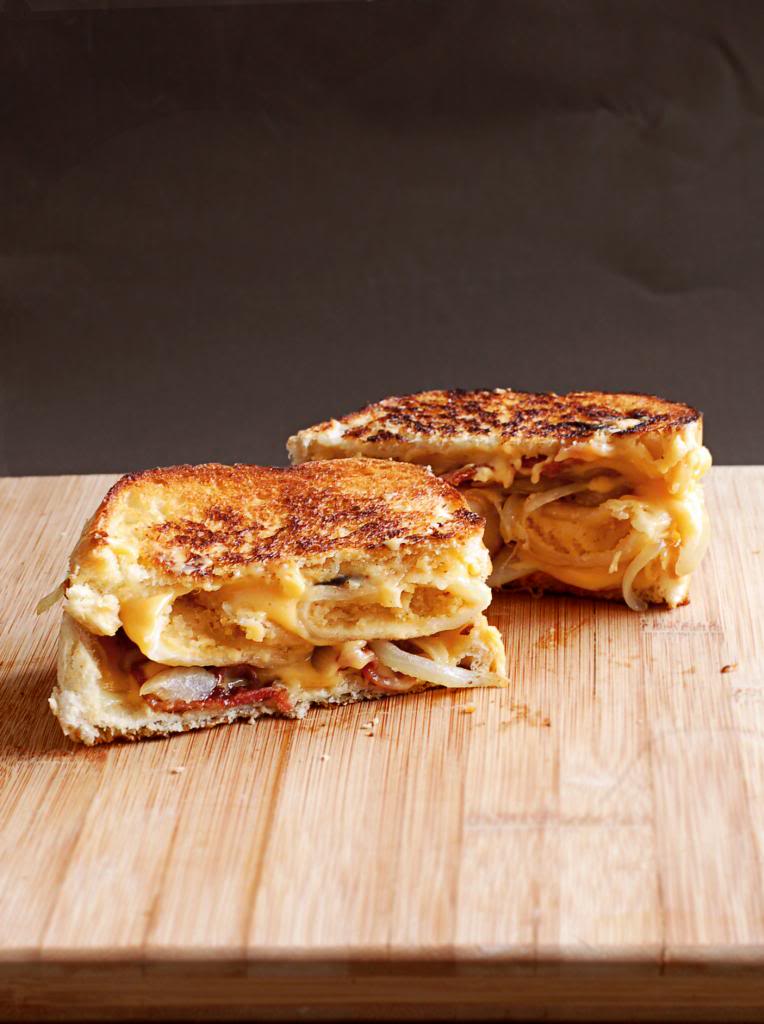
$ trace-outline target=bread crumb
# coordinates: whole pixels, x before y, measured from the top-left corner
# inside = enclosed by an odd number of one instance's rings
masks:
[[[470,703],[462,706],[461,710],[466,714],[471,714],[475,713],[477,709],[475,704]]]
[[[737,670],[738,666],[736,662],[723,665],[721,669],[721,673],[726,674]]]
[[[551,728],[551,720],[549,716],[544,715],[540,709],[532,709],[526,704],[513,702],[510,708],[510,717],[500,722],[501,726],[509,726],[519,723],[524,723],[535,728]]]

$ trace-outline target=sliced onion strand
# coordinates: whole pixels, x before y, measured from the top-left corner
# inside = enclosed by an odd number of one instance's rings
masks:
[[[488,686],[505,686],[504,678],[497,673],[473,671],[468,669],[439,664],[427,658],[404,651],[391,642],[383,640],[377,640],[369,643],[379,661],[388,668],[396,672],[427,682],[451,688],[459,688],[483,685]]]
[[[530,495],[526,500],[524,510],[524,516],[530,515],[546,504],[550,503],[571,495],[588,489],[588,482],[584,482],[565,485]]]
[[[624,600],[631,609],[637,611],[644,611],[648,605],[634,593],[633,584],[640,571],[655,558],[659,555],[664,546],[662,541],[644,548],[632,561],[625,572],[622,585],[622,591]]]
[[[187,703],[204,700],[212,693],[217,684],[216,674],[200,667],[171,667],[154,674],[140,688],[141,697],[152,696],[168,703],[182,702]]]

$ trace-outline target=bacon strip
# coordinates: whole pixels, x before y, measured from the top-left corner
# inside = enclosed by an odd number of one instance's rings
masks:
[[[268,704],[281,714],[289,715],[295,708],[284,687],[276,685],[259,686],[256,671],[252,666],[236,666],[237,673],[244,674],[241,670],[247,668],[247,674],[252,681],[250,685],[227,690],[222,686],[223,670],[219,668],[211,668],[218,676],[218,685],[205,700],[185,702],[181,701],[166,702],[148,693],[143,699],[155,710],[176,713],[181,713],[192,710],[218,710],[252,704]]]
[[[478,467],[474,465],[468,465],[444,474],[440,478],[456,488],[465,483],[473,481],[478,471]]]
[[[389,693],[398,692],[406,692],[418,684],[416,679],[405,681],[406,677],[401,676],[389,670],[375,659],[363,667],[361,671],[364,679],[369,686]]]

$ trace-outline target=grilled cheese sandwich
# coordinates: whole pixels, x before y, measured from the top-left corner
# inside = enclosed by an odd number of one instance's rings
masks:
[[[505,668],[502,640],[481,614],[491,599],[486,580],[492,565],[482,540],[482,522],[455,489],[420,467],[359,459],[281,470],[247,466],[174,467],[122,478],[111,490],[85,529],[73,555],[68,576],[56,596],[64,597],[58,680],[50,704],[67,734],[86,743],[175,731],[266,714],[302,716],[311,704],[333,704],[438,686],[502,685]]]
[[[709,529],[701,482],[710,465],[710,456],[702,441],[702,416],[688,406],[642,395],[583,392],[566,395],[530,394],[498,388],[492,391],[433,391],[400,398],[391,398],[344,417],[309,428],[289,439],[288,446],[293,463],[358,455],[425,464],[461,489],[471,507],[485,519],[485,540],[494,561],[490,584],[622,598],[635,610],[652,603],[681,604],[687,600],[689,581],[708,544]]]

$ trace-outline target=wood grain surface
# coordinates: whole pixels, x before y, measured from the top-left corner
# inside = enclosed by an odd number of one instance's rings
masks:
[[[305,720],[241,724],[168,739],[84,749],[65,740],[45,703],[54,678],[55,611],[36,619],[33,606],[63,575],[69,549],[112,477],[6,479],[0,483],[0,1011],[5,1019],[470,1018],[763,1019],[764,1009],[764,468],[714,468],[708,489],[714,532],[711,552],[695,579],[689,607],[636,614],[616,604],[497,595],[489,617],[505,631],[512,683],[507,691],[438,692],[310,713]]]

